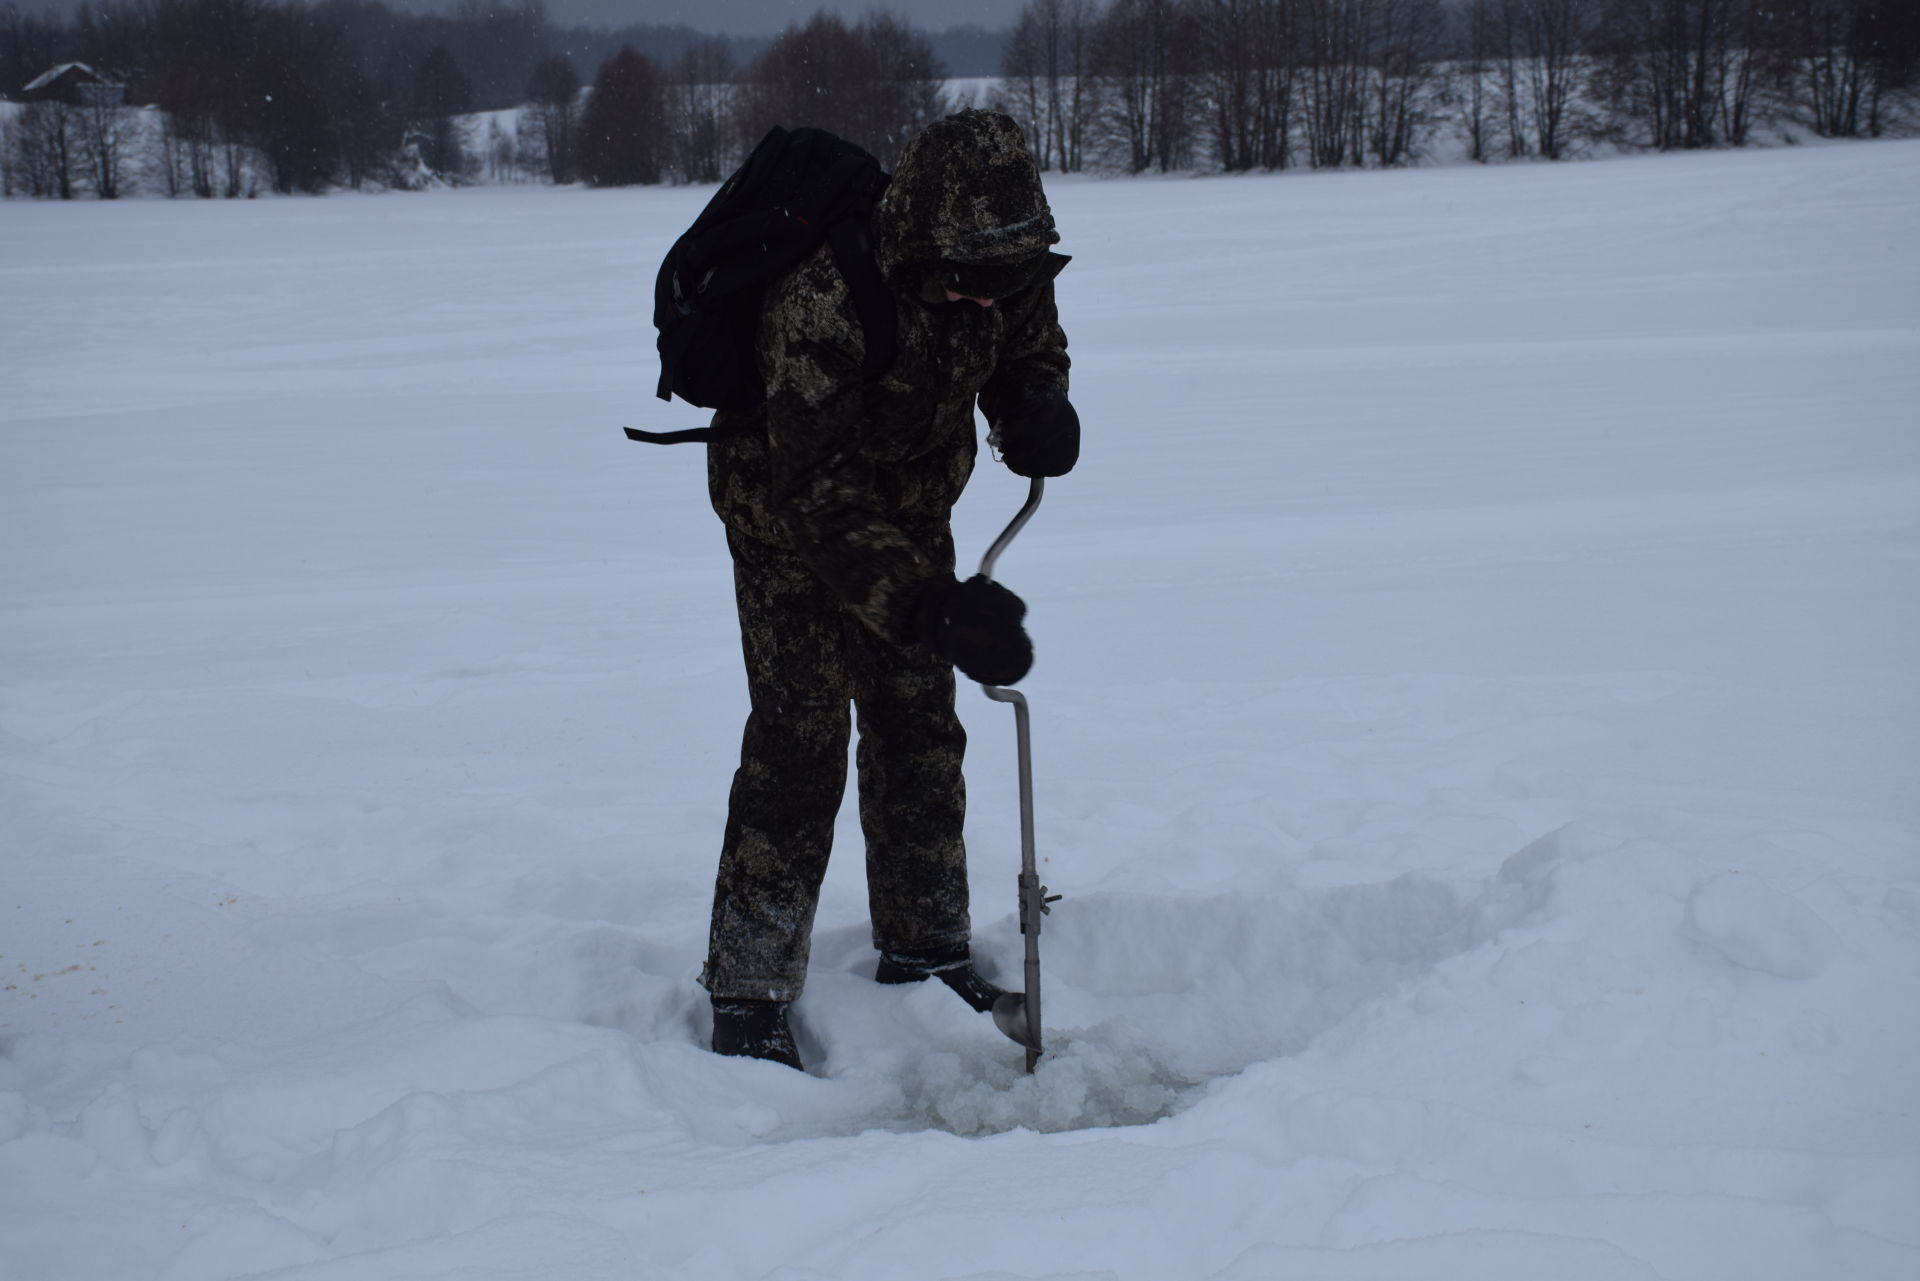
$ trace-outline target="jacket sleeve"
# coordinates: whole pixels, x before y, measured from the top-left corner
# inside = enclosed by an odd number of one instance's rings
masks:
[[[997,426],[1006,411],[1039,392],[1053,389],[1065,394],[1069,384],[1067,340],[1058,319],[1053,282],[1049,279],[1032,290],[1029,299],[1019,300],[1021,310],[1014,316],[999,366],[979,395],[980,408],[990,426]]]
[[[761,332],[767,390],[766,417],[772,513],[796,551],[872,631],[905,646],[915,641],[914,616],[918,595],[938,569],[907,531],[888,517],[878,497],[875,464],[860,447],[866,381],[861,375],[862,339],[836,275],[796,280],[770,294]],[[814,275],[803,268],[795,277]]]

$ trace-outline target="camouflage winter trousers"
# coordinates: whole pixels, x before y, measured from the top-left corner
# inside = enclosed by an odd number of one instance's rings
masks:
[[[804,986],[813,920],[846,781],[850,702],[856,712],[859,815],[864,833],[872,940],[882,950],[934,949],[963,944],[970,938],[969,899],[963,839],[965,734],[954,711],[955,681],[951,665],[924,650],[896,646],[863,627],[798,556],[728,529],[751,708],[732,789],[715,892],[708,961],[701,980],[715,998],[793,1000]],[[950,571],[953,559],[951,536],[943,533],[929,552]]]

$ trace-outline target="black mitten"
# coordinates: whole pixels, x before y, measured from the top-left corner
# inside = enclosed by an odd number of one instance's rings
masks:
[[[1077,413],[1064,392],[1052,387],[1030,393],[1011,406],[994,428],[989,441],[998,448],[1007,467],[1017,475],[1029,478],[1063,476],[1076,464],[1080,445],[1080,426]]]
[[[952,578],[934,580],[923,589],[917,609],[916,628],[919,641],[950,661],[971,680],[994,686],[1012,685],[1028,673],[1033,659],[1032,643],[1021,625],[1027,606],[1012,592],[991,580],[977,575],[962,583]]]

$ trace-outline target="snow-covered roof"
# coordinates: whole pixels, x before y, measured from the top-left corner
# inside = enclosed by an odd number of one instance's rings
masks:
[[[51,85],[59,80],[69,72],[76,69],[96,81],[101,78],[90,65],[80,62],[67,62],[56,66],[45,72],[24,87],[24,92],[32,92]]]

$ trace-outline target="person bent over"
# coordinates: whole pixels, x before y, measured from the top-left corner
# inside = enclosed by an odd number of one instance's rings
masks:
[[[950,515],[976,463],[976,404],[1006,465],[1022,476],[1061,476],[1078,460],[1079,420],[1067,398],[1069,357],[1054,303],[1054,278],[1066,262],[1034,162],[1013,120],[998,112],[966,111],[932,124],[909,143],[872,221],[880,273],[897,306],[897,358],[881,376],[863,376],[863,330],[830,250],[824,247],[768,288],[757,355],[768,396],[760,407],[719,413],[708,455],[711,498],[727,528],[751,707],[732,788],[714,899],[708,957],[701,979],[713,1002],[715,1051],[801,1065],[786,1014],[804,984],[814,915],[844,787],[850,731],[857,728],[856,772],[878,980],[897,984],[937,977],[979,1011],[1003,994],[972,966],[964,829],[964,733],[954,709],[956,667],[969,679],[1001,686],[1019,681],[1033,662],[1020,598],[987,578],[957,579]]]

